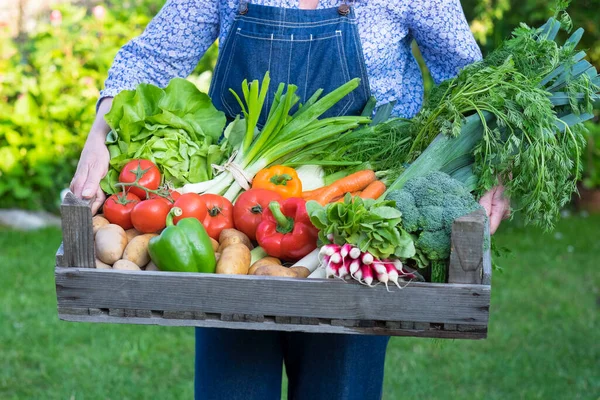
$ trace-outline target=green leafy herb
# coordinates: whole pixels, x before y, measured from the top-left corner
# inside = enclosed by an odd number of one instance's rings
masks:
[[[402,227],[402,214],[394,206],[394,201],[377,201],[369,199],[353,198],[350,194],[346,194],[343,202],[330,204],[322,207],[317,201],[309,201],[306,206],[312,223],[320,230],[319,235],[320,241],[325,244],[334,243],[341,245],[348,243],[359,247],[361,251],[370,253],[378,259],[385,259],[391,257],[405,259],[415,256],[415,248],[412,237]]]

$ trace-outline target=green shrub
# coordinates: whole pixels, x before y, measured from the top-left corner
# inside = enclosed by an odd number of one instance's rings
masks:
[[[60,191],[67,187],[75,171],[80,152],[95,116],[95,104],[111,63],[119,48],[131,38],[140,33],[165,0],[138,0],[122,4],[116,1],[104,2],[106,12],[96,13],[83,7],[67,5],[58,8],[51,21],[50,14],[41,20],[33,32],[16,40],[0,34],[0,208],[14,207],[57,211]],[[216,60],[216,48],[212,48],[200,64],[195,73],[212,69]]]

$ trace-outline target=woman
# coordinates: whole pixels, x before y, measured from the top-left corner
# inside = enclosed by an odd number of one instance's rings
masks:
[[[451,78],[463,67],[479,59],[481,54],[471,34],[458,0],[364,0],[360,1],[330,0],[169,0],[140,37],[134,39],[120,50],[111,69],[99,102],[97,117],[85,145],[71,188],[76,195],[94,199],[94,213],[105,199],[98,183],[107,171],[109,156],[104,140],[109,130],[102,116],[110,109],[113,96],[142,82],[165,86],[172,77],[185,77],[192,71],[208,47],[218,38],[220,49],[210,91],[215,106],[232,118],[240,111],[228,88],[238,89],[243,79],[261,79],[266,71],[270,72],[272,82],[295,83],[302,101],[320,87],[327,92],[355,77],[361,78],[361,85],[332,109],[328,115],[358,114],[372,93],[380,103],[397,101],[394,112],[396,116],[411,117],[422,107],[423,83],[419,67],[411,53],[411,41],[415,39],[436,82]],[[196,329],[196,399],[279,399],[282,365],[284,361],[289,381],[289,399],[373,399],[381,397],[387,337],[244,331],[213,329]],[[495,188],[480,200],[488,212],[492,233],[508,211],[508,201],[502,197],[502,188]]]

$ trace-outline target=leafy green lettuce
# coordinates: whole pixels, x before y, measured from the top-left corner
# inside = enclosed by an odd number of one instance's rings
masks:
[[[111,157],[109,172],[102,183],[102,188],[108,193],[115,193],[114,185],[117,181],[120,170],[130,160],[140,158],[148,159],[156,163],[163,175],[164,181],[177,188],[187,183],[207,181],[213,177],[211,164],[221,164],[231,150],[226,141],[219,145],[218,143],[226,123],[226,116],[216,109],[207,95],[199,91],[194,84],[184,79],[174,78],[165,89],[148,84],[141,84],[134,90],[123,91],[114,98],[111,110],[106,114],[105,119],[112,130],[106,139]]]
[[[306,205],[307,211],[314,226],[320,230],[319,238],[322,243],[334,243],[341,245],[348,243],[359,247],[361,251],[370,253],[378,259],[395,258],[405,259],[414,257],[416,253],[413,238],[402,227],[402,213],[394,208],[394,201],[378,201],[370,199],[363,199],[346,194],[343,203],[335,202],[322,207],[317,201],[309,201]]]

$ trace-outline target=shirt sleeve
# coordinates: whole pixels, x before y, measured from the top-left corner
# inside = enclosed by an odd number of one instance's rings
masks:
[[[411,13],[409,17],[409,26],[412,33],[435,82],[438,83],[456,76],[461,69],[468,65],[481,59],[482,54],[471,32],[459,0],[417,0],[411,7]]]
[[[194,69],[202,56],[218,36],[219,28],[219,17],[218,0],[168,0],[161,10],[151,21],[141,35],[131,40],[119,50],[109,71],[104,90],[100,91],[100,99],[98,103],[105,97],[113,97],[121,91],[134,89],[139,83],[149,83],[164,88],[173,77],[187,77]]]

